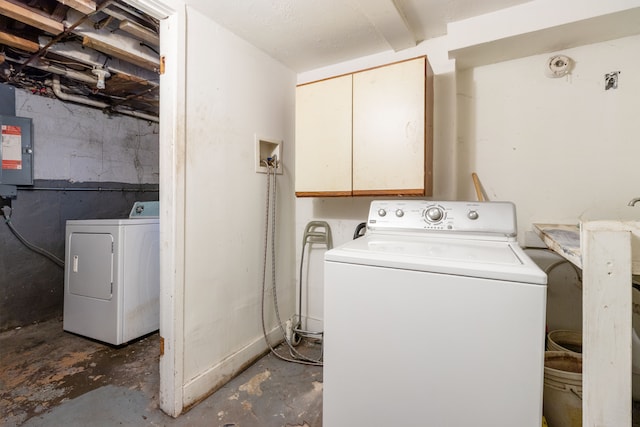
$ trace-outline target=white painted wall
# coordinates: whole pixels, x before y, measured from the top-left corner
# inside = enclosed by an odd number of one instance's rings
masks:
[[[186,37],[178,30],[178,59],[182,59],[181,43],[186,44],[186,77],[178,72],[176,139],[165,144],[176,163],[164,163],[174,178],[163,182],[165,202],[168,195],[181,204],[172,207],[174,227],[165,229],[163,243],[170,246],[163,259],[171,261],[178,289],[163,289],[165,307],[172,303],[171,297],[184,302],[162,322],[171,329],[171,349],[180,390],[175,396],[188,406],[219,385],[264,348],[259,323],[259,301],[264,223],[264,176],[253,173],[254,134],[284,140],[285,173],[280,179],[278,252],[279,284],[284,316],[292,313],[303,226],[313,218],[329,221],[336,246],[350,239],[356,225],[365,219],[371,198],[293,199],[293,125],[294,85],[425,54],[429,55],[435,74],[434,199],[473,198],[470,173],[477,171],[492,197],[514,200],[518,204],[521,231],[533,220],[575,220],[575,213],[604,202],[610,207],[628,199],[637,173],[632,164],[637,155],[632,139],[638,133],[632,117],[638,106],[629,94],[637,92],[637,59],[631,59],[636,37],[568,51],[578,62],[575,75],[569,81],[542,82],[540,58],[531,57],[467,71],[456,79],[453,63],[447,59],[447,38],[434,39],[399,53],[390,52],[357,59],[297,76],[193,9],[178,0],[170,0],[172,7],[179,12],[176,26],[186,25]],[[602,94],[600,74],[620,68],[623,78],[618,93]],[[312,298],[322,294],[322,277],[314,273],[310,291]],[[321,269],[321,249],[308,258],[314,269]],[[322,316],[322,300],[308,310],[311,316]],[[556,117],[548,112],[551,103],[564,117]],[[599,127],[603,116],[615,123]],[[542,137],[551,138],[556,144],[540,143]],[[181,86],[186,84],[186,101],[182,97]],[[603,160],[619,162],[608,167]],[[614,46],[615,56],[604,46]],[[185,128],[186,143],[180,138]],[[180,109],[184,101],[187,115]]]
[[[282,318],[293,315],[295,288],[293,153],[295,74],[254,47],[245,42],[196,10],[187,6],[186,87],[186,155],[183,159],[185,168],[184,247],[184,406],[192,404],[223,383],[266,349],[261,326],[261,286],[263,262],[266,175],[254,172],[254,135],[282,141],[284,173],[277,178],[278,187],[277,236],[276,240],[278,296]],[[274,328],[273,303],[268,299],[268,331]]]
[[[640,122],[634,115],[639,110],[640,60],[640,38],[633,36],[451,73],[452,64],[445,55],[450,42],[446,37],[430,40],[408,51],[375,55],[300,74],[297,79],[299,84],[378,65],[421,54],[428,54],[435,73],[434,132],[434,200],[477,200],[470,173],[477,172],[491,200],[510,200],[517,204],[520,244],[539,244],[539,240],[531,233],[531,223],[553,221],[575,223],[581,218],[627,218],[639,215],[625,204],[640,193],[638,168],[634,164],[640,156],[640,145],[636,140],[640,132]],[[300,199],[296,201],[296,231],[300,241],[304,224],[312,219],[327,220],[334,229],[334,241],[337,245],[350,239],[356,225],[366,218],[370,199]],[[568,54],[577,62],[572,76],[559,79],[545,78],[544,67],[547,60],[554,53]],[[604,92],[604,73],[621,70],[620,89]],[[309,295],[322,295],[322,277],[320,272],[303,283]],[[309,316],[321,318],[323,302],[314,298],[308,308]],[[309,257],[310,264],[322,264],[322,251]],[[301,243],[297,243],[298,263]]]
[[[33,122],[34,150],[34,179],[67,180],[71,182],[113,182],[143,184],[157,184],[159,180],[158,124],[141,120],[126,116],[109,116],[96,109],[35,95],[20,89],[16,89],[16,116],[35,118]]]
[[[640,171],[636,165],[640,154],[640,120],[636,117],[640,107],[640,36],[635,36],[471,69],[458,74],[458,196],[463,199],[475,197],[468,174],[477,172],[491,200],[509,200],[515,203],[518,211],[519,235],[521,243],[532,222],[554,222],[577,223],[580,218],[599,218],[614,219],[640,213],[626,205],[630,198],[640,195]],[[572,75],[556,79],[545,77],[544,70],[547,59],[555,53],[566,54],[576,62]],[[619,89],[604,91],[604,74],[612,71],[621,71]]]

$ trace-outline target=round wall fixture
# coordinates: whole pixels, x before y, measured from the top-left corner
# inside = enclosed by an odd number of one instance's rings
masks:
[[[557,55],[549,58],[546,64],[545,73],[547,77],[555,78],[562,77],[569,74],[572,68],[573,62],[569,57],[562,55]]]

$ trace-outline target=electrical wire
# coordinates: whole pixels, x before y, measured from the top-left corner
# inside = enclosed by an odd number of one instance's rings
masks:
[[[64,269],[64,261],[48,251],[44,249],[32,244],[25,239],[15,228],[11,222],[11,208],[5,205],[2,209],[5,218],[5,222],[11,231],[19,241],[32,251],[37,253],[45,257],[54,263],[59,267]]]
[[[72,66],[80,68],[88,69],[92,69],[94,67],[77,61],[67,61],[59,60],[54,58],[46,57],[46,60],[51,63],[53,63]],[[52,73],[47,73],[50,74]]]
[[[261,300],[261,320],[264,339],[271,353],[278,358],[284,361],[306,365],[321,366],[324,364],[319,360],[313,359],[301,354],[295,349],[286,333],[280,316],[277,298],[276,275],[275,238],[276,212],[276,201],[277,191],[276,187],[277,163],[277,160],[263,161],[267,168],[266,200],[265,219],[264,249]],[[277,323],[292,356],[291,358],[282,355],[276,351],[269,341],[265,321],[265,302],[267,258],[269,234],[269,219],[271,219],[271,266],[272,284],[271,284]],[[271,176],[273,173],[273,190],[271,190]],[[270,199],[272,194],[273,201]]]

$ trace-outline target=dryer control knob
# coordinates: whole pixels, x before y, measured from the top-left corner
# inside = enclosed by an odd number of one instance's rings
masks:
[[[467,216],[470,220],[474,220],[478,219],[479,215],[477,211],[473,210],[472,210],[468,212]]]
[[[425,216],[428,221],[435,222],[439,221],[443,218],[443,214],[442,210],[438,207],[432,207],[426,210]]]
[[[377,213],[378,213],[378,215],[382,217],[386,216],[386,212],[387,213],[385,209],[379,209]]]
[[[403,217],[404,215],[404,211],[401,209],[397,209],[395,212],[396,216],[399,217]]]

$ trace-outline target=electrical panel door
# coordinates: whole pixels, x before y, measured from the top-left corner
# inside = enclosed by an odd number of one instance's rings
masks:
[[[114,239],[112,235],[107,233],[80,233],[74,232],[69,235],[69,258],[66,266],[69,279],[69,292],[75,295],[105,300],[110,300],[113,293],[113,257],[113,247]]]
[[[7,185],[33,185],[33,154],[32,121],[30,118],[0,115],[1,136],[0,151],[0,184]]]

